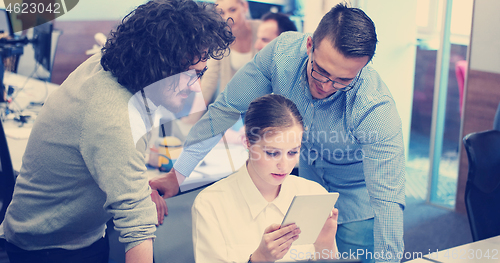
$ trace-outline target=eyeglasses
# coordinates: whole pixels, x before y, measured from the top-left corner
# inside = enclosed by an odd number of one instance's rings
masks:
[[[193,74],[189,73],[193,70],[191,70],[184,73],[190,77],[190,79],[187,84],[189,86],[191,86],[196,83],[196,81],[202,77],[208,68],[206,65],[205,68],[199,72],[195,74]]]
[[[348,91],[354,87],[361,74],[362,70],[357,74],[356,78],[349,83],[345,84],[345,83],[338,82],[333,80],[319,72],[314,69],[313,59],[311,59],[311,77],[318,81],[322,83],[327,83],[331,81],[332,83],[332,87],[337,90],[340,91],[344,91],[344,92]],[[314,48],[313,51],[314,53]]]

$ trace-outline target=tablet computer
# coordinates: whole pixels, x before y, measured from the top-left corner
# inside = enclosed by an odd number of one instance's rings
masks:
[[[313,244],[316,240],[320,232],[332,210],[339,196],[339,193],[326,193],[328,194],[308,195],[299,195],[295,196],[282,222],[281,226],[285,226],[294,223],[301,229],[301,232],[298,239],[293,242],[294,245]]]

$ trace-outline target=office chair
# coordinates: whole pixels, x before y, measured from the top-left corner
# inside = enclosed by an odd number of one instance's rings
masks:
[[[500,135],[500,131],[493,130],[467,134],[463,140],[467,154],[469,163],[468,179],[466,184],[465,197],[465,203],[466,207],[473,240],[476,241],[499,235],[500,235]]]
[[[7,207],[10,203],[14,189],[15,179],[15,173],[12,164],[6,138],[1,120],[0,123],[0,222],[2,222],[4,218]]]

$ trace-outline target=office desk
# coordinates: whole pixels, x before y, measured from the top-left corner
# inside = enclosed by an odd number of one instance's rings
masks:
[[[23,89],[9,106],[15,110],[25,109],[31,102],[44,102],[48,94],[57,89],[59,85],[42,81],[6,71],[4,75],[4,83],[6,87],[11,86],[18,90]],[[8,143],[14,170],[20,171],[22,161],[22,157],[27,144],[28,138],[32,128],[33,120],[29,120],[23,127],[19,127],[20,123],[12,119],[13,114],[9,114],[6,121],[4,123],[4,128]]]
[[[186,262],[184,263],[194,262],[193,246],[192,242],[191,213],[191,207],[197,195],[203,189],[199,189],[182,195],[173,197],[166,200],[169,214],[165,219],[163,224],[157,228],[156,234],[156,238],[154,242],[154,257],[155,263]]]
[[[153,243],[154,263],[169,263],[173,262],[194,263],[194,258],[192,240],[191,217],[191,207],[197,195],[204,188],[201,188],[190,192],[167,199],[166,200],[168,208],[168,216],[165,216],[164,223],[157,228],[156,233],[156,238]],[[109,238],[110,246],[110,263],[125,263],[124,245],[118,241],[119,233],[113,229],[112,221],[109,221],[106,232]]]
[[[440,251],[431,251],[431,254],[424,254],[424,258],[415,259],[407,262],[416,263],[426,262],[427,263],[431,262],[440,263],[473,263],[486,262],[484,263],[493,262],[500,262],[500,236],[496,236],[491,238],[475,242],[452,248]]]
[[[245,163],[248,158],[248,154],[242,145],[228,144],[229,152],[221,142],[215,146],[195,168],[191,174],[180,186],[181,193],[183,192],[198,188],[216,181],[236,171]],[[153,178],[162,174],[156,169],[146,171],[149,178]]]
[[[49,94],[59,87],[59,85],[53,83],[41,81],[37,79],[24,76],[7,71],[6,71],[4,75],[4,84],[6,87],[11,86],[16,90],[23,89],[16,98],[14,107],[23,109],[27,106],[32,102],[42,103],[46,98]]]

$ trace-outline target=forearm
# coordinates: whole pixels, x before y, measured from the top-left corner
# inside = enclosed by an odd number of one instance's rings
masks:
[[[216,101],[209,105],[207,113],[193,126],[188,135],[185,142],[183,152],[174,165],[175,169],[185,176],[188,176],[201,159],[216,145],[225,131],[231,127],[240,119],[242,112],[246,112],[250,103],[256,98],[272,92],[270,80],[263,72],[257,62],[249,63],[242,68],[238,72],[229,83],[223,93],[219,94]],[[249,83],[255,83],[255,85],[248,86]],[[206,146],[200,147],[204,142]],[[210,141],[208,144],[203,141]]]
[[[208,139],[204,141],[199,142],[195,144],[185,145],[183,150],[176,162],[174,164],[173,168],[183,176],[188,177],[197,165],[219,141],[223,137],[220,134]]]
[[[370,196],[370,204],[374,212],[374,233],[375,253],[383,253],[380,262],[399,262],[398,257],[401,257],[404,251],[403,232],[403,212],[405,204],[405,165],[402,135],[400,129],[394,129],[393,133],[388,133],[387,137],[380,137],[378,142],[367,146],[363,148],[365,155],[363,161],[366,185]]]
[[[371,203],[375,213],[374,230],[374,240],[375,246],[374,251],[380,253],[385,256],[379,261],[386,262],[399,262],[398,257],[404,253],[403,228],[403,206],[399,203],[378,200]]]
[[[142,263],[153,262],[153,244],[152,239],[147,239],[136,246],[132,248],[126,252],[126,263]]]

